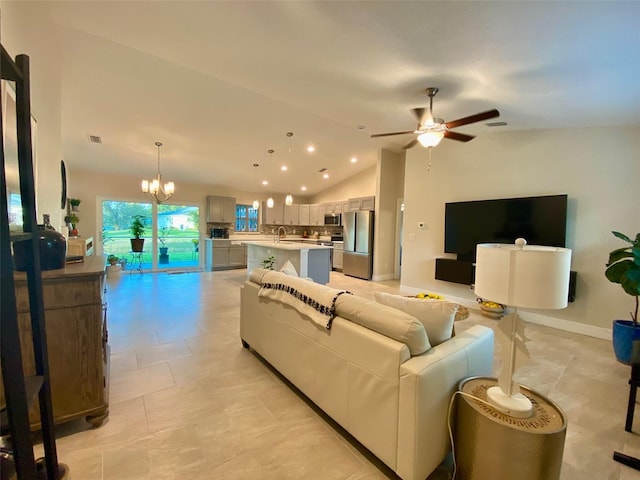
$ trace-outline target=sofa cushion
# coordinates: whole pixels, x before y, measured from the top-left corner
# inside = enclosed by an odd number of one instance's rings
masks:
[[[393,307],[417,318],[423,325],[427,333],[431,345],[435,346],[451,338],[453,330],[453,324],[458,307],[457,304],[441,300],[433,300],[418,298],[408,297],[381,292],[375,292],[375,300],[381,304]]]
[[[393,308],[387,307],[374,301],[352,295],[341,295],[336,299],[335,306],[337,315],[407,345],[412,356],[419,355],[432,348],[428,336],[423,326],[417,319],[410,315]]]
[[[279,271],[286,274],[292,276],[297,277],[299,276],[297,271],[294,265],[288,260],[282,265],[282,266]]]

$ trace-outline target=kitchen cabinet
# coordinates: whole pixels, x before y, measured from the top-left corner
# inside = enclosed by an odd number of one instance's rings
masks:
[[[330,203],[324,204],[325,210],[325,214],[333,214],[337,215],[342,213],[342,204],[341,202],[338,202],[334,203]]]
[[[223,239],[205,239],[205,269],[208,271],[222,270],[246,267],[246,246],[233,243],[231,240]]]
[[[235,223],[235,205],[236,201],[234,197],[207,196],[207,222],[212,223]]]
[[[371,211],[375,210],[375,196],[370,196],[366,197],[353,198],[348,200],[348,211]]]
[[[302,204],[300,205],[299,206],[299,225],[304,226],[310,225],[310,205],[306,204]]]
[[[273,208],[268,208],[264,201],[262,206],[263,218],[263,224],[268,225],[282,225],[284,222],[284,204],[281,202],[275,202]]]
[[[310,211],[309,226],[317,226],[324,225],[324,206],[320,204],[314,204],[310,206]]]
[[[289,206],[287,205],[284,206],[284,225],[299,225],[299,204],[294,204]]]

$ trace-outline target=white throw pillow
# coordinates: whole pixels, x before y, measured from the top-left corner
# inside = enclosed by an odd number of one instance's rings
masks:
[[[288,260],[281,266],[280,271],[286,274],[292,276],[297,277],[299,276],[293,264]]]
[[[375,298],[377,302],[395,308],[415,317],[422,323],[427,333],[431,347],[435,346],[451,338],[453,330],[453,324],[458,307],[458,305],[453,303],[441,300],[433,300],[400,296],[382,292],[375,292]]]

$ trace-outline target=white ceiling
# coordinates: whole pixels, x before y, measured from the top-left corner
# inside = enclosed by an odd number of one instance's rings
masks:
[[[480,136],[506,130],[640,124],[640,2],[408,1],[346,2],[196,1],[98,1],[72,2],[28,2],[51,21],[41,29],[42,42],[56,38],[61,53],[63,150],[67,164],[101,172],[118,172],[146,178],[154,176],[157,158],[156,141],[164,142],[161,153],[164,180],[191,182],[224,185],[244,190],[300,193],[303,184],[312,195],[376,163],[379,148],[398,149],[414,138],[410,135],[371,140],[369,134],[414,129],[417,123],[409,109],[428,105],[425,87],[441,88],[434,101],[434,114],[448,121],[493,108],[499,109],[507,127],[490,128],[483,123],[459,127],[456,131]],[[88,143],[88,134],[102,136],[102,145]],[[331,178],[322,180],[319,169],[327,168]],[[318,149],[311,155],[303,150],[309,143]],[[267,188],[258,184],[264,177],[272,183]],[[290,166],[286,173],[279,170],[281,163]],[[457,143],[462,150],[472,143]],[[294,132],[290,143],[285,135]]]

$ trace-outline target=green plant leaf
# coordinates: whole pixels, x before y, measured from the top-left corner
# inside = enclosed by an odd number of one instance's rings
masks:
[[[640,284],[639,282],[628,277],[628,275],[623,275],[621,284],[624,291],[630,295],[635,296],[640,296]]]
[[[633,244],[634,242],[627,236],[621,233],[616,231],[612,231],[612,234],[617,237],[629,243]]]
[[[622,283],[622,276],[632,267],[633,263],[631,260],[625,260],[614,264],[608,267],[605,272],[606,277],[613,283]]]
[[[606,266],[609,266],[625,258],[630,258],[634,256],[629,250],[629,248],[622,248],[613,251],[610,253],[609,260]]]

